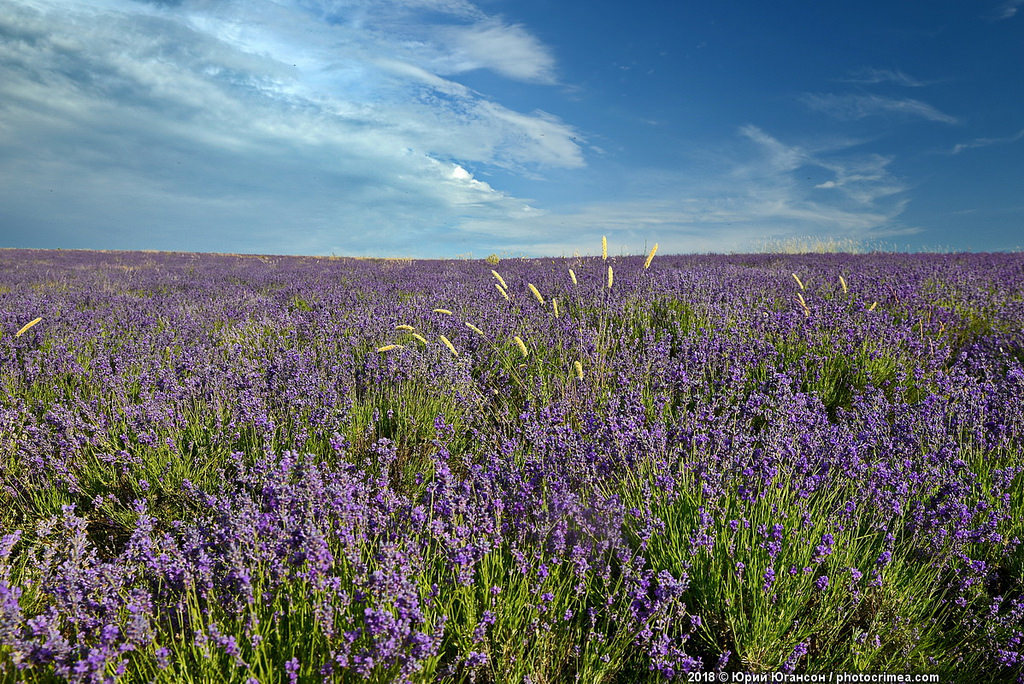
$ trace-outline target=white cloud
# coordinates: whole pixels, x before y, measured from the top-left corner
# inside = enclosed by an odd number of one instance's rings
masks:
[[[576,168],[585,164],[577,131],[550,113],[517,112],[441,74],[438,62],[464,60],[437,38],[441,29],[414,20],[424,9],[470,22],[467,31],[492,20],[470,3],[453,1],[353,2],[298,6],[275,2],[150,4],[116,0],[9,2],[0,18],[0,180],[0,205],[5,208],[7,244],[47,231],[68,246],[103,245],[111,234],[134,235],[125,247],[323,252],[329,247],[350,254],[397,253],[419,232],[440,231],[458,220],[515,217],[530,211],[530,205],[475,178],[465,164],[535,173],[550,167]],[[542,81],[554,70],[551,61],[521,66],[480,57],[480,66],[506,75]],[[544,52],[523,29],[511,27],[507,47],[516,41]]]
[[[998,138],[977,138],[970,142],[957,144],[951,151],[952,154],[958,154],[966,150],[995,145],[1007,144],[1019,141],[1024,139],[1024,128],[1015,134],[1010,136]]]
[[[897,85],[908,87],[924,87],[926,83],[910,76],[900,70],[896,69],[865,68],[852,72],[844,81],[849,83],[868,84],[891,83]]]
[[[739,147],[703,160],[700,173],[649,171],[625,180],[636,199],[590,203],[571,210],[524,213],[493,219],[471,219],[458,226],[469,235],[482,236],[508,253],[525,255],[594,253],[601,234],[607,235],[614,249],[636,254],[658,241],[663,253],[758,250],[767,241],[797,237],[816,236],[829,239],[865,241],[916,232],[916,228],[903,224],[899,219],[907,204],[905,185],[890,172],[891,158],[851,153],[852,143],[813,146],[788,144],[752,124],[738,129]],[[807,180],[809,176],[831,175],[831,179],[818,183]]]
[[[1021,6],[1024,5],[1024,0],[1006,0],[997,6],[990,16],[994,20],[1005,20],[1014,17],[1018,12]]]
[[[897,115],[909,118],[919,118],[932,121],[950,124],[958,124],[958,119],[942,112],[930,105],[918,100],[907,98],[891,98],[875,95],[851,94],[842,95],[830,94],[806,94],[800,98],[803,103],[812,109],[826,113],[839,119],[848,120],[859,119],[871,116]]]
[[[555,61],[549,49],[520,25],[507,25],[490,21],[468,26],[447,27],[439,31],[446,43],[452,46],[452,52],[443,60],[439,60],[442,72],[459,73],[476,69],[488,68],[512,79],[545,83],[555,83]]]
[[[482,179],[498,169],[526,176],[585,167],[581,132],[551,113],[518,111],[459,82],[459,75],[476,68],[540,86],[557,81],[552,53],[527,31],[462,0],[346,0],[342,2],[222,2],[142,3],[125,0],[10,0],[0,19],[0,198],[8,244],[44,233],[63,246],[140,248],[371,255],[451,256],[481,243],[532,255],[580,250],[581,234],[603,234],[634,253],[657,240],[666,251],[754,249],[760,240],[797,235],[867,238],[909,230],[898,220],[906,202],[904,185],[890,172],[891,158],[853,154],[851,144],[789,143],[752,124],[739,129],[731,152],[710,152],[698,171],[662,170],[624,174],[619,198],[547,211]],[[859,111],[923,115],[912,107],[859,103]]]

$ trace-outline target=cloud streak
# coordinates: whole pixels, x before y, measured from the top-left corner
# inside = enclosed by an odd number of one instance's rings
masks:
[[[485,21],[470,26],[448,27],[437,32],[452,49],[451,54],[439,62],[439,68],[446,73],[457,73],[486,68],[512,79],[549,84],[555,83],[555,61],[549,50],[523,27],[519,25],[508,25],[491,21]]]
[[[995,9],[991,15],[991,19],[998,21],[1009,19],[1016,16],[1021,6],[1024,5],[1024,0],[1005,0]]]
[[[875,116],[896,116],[909,119],[920,119],[949,124],[956,124],[960,121],[955,117],[942,112],[927,103],[912,98],[892,98],[870,94],[805,94],[800,98],[801,102],[811,109],[827,114],[841,120],[855,120]]]
[[[917,88],[927,85],[927,83],[914,78],[897,69],[865,68],[852,72],[850,76],[842,80],[843,82],[870,85],[884,83],[889,83],[901,86]]]
[[[970,142],[958,144],[953,147],[951,151],[952,154],[959,154],[966,150],[984,147],[1014,143],[1024,139],[1024,129],[1022,129],[1015,134],[1010,136],[998,138],[977,138]]]

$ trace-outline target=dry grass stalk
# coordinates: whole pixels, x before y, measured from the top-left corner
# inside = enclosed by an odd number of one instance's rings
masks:
[[[839,281],[842,288],[844,294],[848,293],[848,289],[847,284],[845,280],[842,275],[839,275]]]
[[[873,311],[876,307],[877,305],[877,301],[876,301],[866,310],[869,311]]]
[[[492,269],[491,271],[492,275],[496,278],[503,288],[508,289],[508,287],[506,283],[503,279],[501,275]]]
[[[439,335],[439,340],[449,349],[453,356],[458,357],[458,353],[453,344],[443,335]]]
[[[440,308],[436,308],[432,310],[434,311],[432,312],[437,313],[448,315],[452,315],[452,311],[446,309]]]
[[[469,329],[482,336],[485,336],[485,333],[480,329],[474,325],[470,323],[466,322],[465,324]]]
[[[612,288],[614,279],[612,266],[608,266],[607,286],[610,290]]]
[[[805,288],[799,277],[798,277],[796,273],[792,273],[793,278],[795,279],[801,290],[805,290]]]
[[[648,269],[658,249],[658,243],[655,243],[649,254],[646,259],[643,267],[645,270]]]
[[[577,379],[583,380],[583,372],[582,363],[578,360],[574,362],[574,367]]]
[[[557,299],[553,298],[552,301],[554,314],[555,318],[558,318],[559,316],[558,306]]]
[[[376,351],[381,353],[404,347],[403,345],[395,344],[390,344],[377,348]]]
[[[804,309],[804,315],[811,315],[811,309],[807,306],[807,302],[804,300],[804,296],[798,292],[796,299]]]
[[[426,345],[428,342],[423,336],[417,333],[412,333],[412,336],[423,344]]]
[[[497,289],[506,300],[510,300],[510,298],[508,294],[504,288],[498,283],[495,283],[495,286]]]
[[[518,336],[514,336],[513,341],[519,349],[521,353],[524,358],[528,356],[529,352],[522,339]]]
[[[401,324],[396,326],[395,330],[411,332],[415,330],[415,327],[405,324]]]
[[[577,285],[578,283],[576,275],[573,270],[574,269],[569,268],[569,274],[572,281],[574,285]]]
[[[536,287],[532,283],[527,283],[528,287],[540,304],[546,304],[544,299]]]
[[[41,321],[42,319],[41,317],[37,317],[37,318],[31,321],[24,326],[15,334],[15,338],[19,337]]]
[[[605,236],[602,236],[602,259],[607,261],[607,240]]]

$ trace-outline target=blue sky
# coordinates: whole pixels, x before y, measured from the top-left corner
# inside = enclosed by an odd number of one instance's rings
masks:
[[[612,253],[639,253],[658,241],[661,252],[748,251],[791,238],[859,241],[908,249],[1001,250],[1024,248],[1024,0],[901,2],[727,2],[560,0],[244,0],[6,0],[0,10],[0,246],[434,257],[595,253],[606,234]]]

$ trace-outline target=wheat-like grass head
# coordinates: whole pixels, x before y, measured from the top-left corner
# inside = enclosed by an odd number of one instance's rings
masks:
[[[471,323],[465,322],[465,324],[469,329],[478,334],[485,337],[485,333],[480,329]]]
[[[507,292],[499,283],[495,283],[495,286],[497,289],[506,300],[510,300],[510,298]]]
[[[805,315],[810,316],[810,310],[804,298],[801,293],[796,293],[795,298],[800,304]]]
[[[506,289],[508,288],[507,284],[499,273],[492,269],[491,272],[492,274],[502,286]]]
[[[452,315],[452,311],[447,309],[441,308],[437,308],[433,309],[433,313],[438,313],[446,315]]]
[[[842,288],[844,294],[848,293],[848,289],[847,284],[845,280],[842,275],[839,275],[839,281]]]
[[[796,273],[792,273],[792,276],[796,281],[801,290],[804,290],[805,288],[803,284],[800,279]]]
[[[643,267],[645,270],[648,269],[658,249],[658,243],[655,243],[653,247],[648,255],[646,259]]]
[[[514,336],[513,341],[516,345],[524,358],[528,356],[529,352],[525,344],[522,339],[518,336]]]
[[[607,261],[607,241],[606,236],[602,236],[602,259]]]
[[[376,349],[377,352],[382,353],[386,352],[403,347],[403,345],[397,344],[389,344]]]
[[[453,344],[443,335],[439,335],[439,339],[449,350],[456,358],[459,355]]]
[[[613,268],[609,264],[608,268],[607,279],[607,285],[608,289],[612,289],[614,279]]]
[[[15,334],[15,338],[19,337],[36,325],[42,320],[42,317],[38,317],[28,323],[24,326]]]
[[[545,304],[545,300],[539,291],[532,283],[527,283],[528,287],[535,297],[540,304]]]
[[[569,275],[573,284],[576,285],[578,284],[577,278],[575,273],[573,269],[569,268],[571,269],[568,269]]]
[[[415,330],[413,326],[405,324],[396,325],[396,330],[401,331],[411,332]]]

